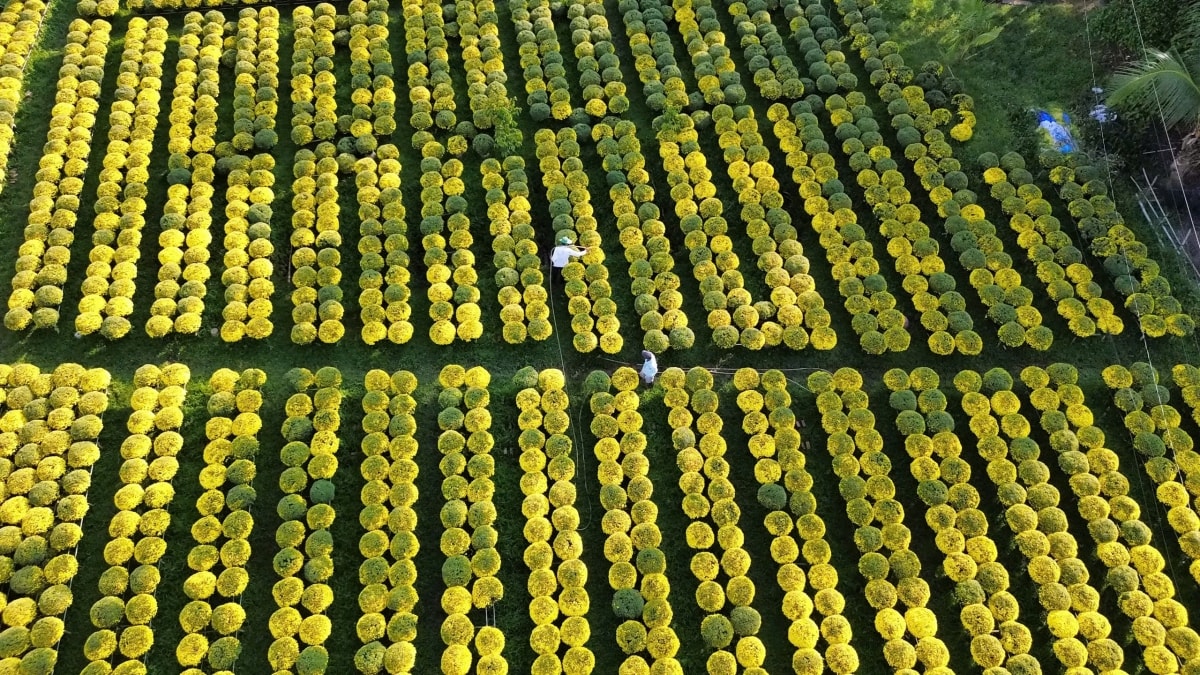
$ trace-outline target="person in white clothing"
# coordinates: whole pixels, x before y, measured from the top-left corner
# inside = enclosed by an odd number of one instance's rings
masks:
[[[564,284],[563,270],[572,258],[583,257],[590,249],[571,245],[570,240],[566,237],[560,238],[556,247],[551,250],[550,258],[555,282],[560,285]]]
[[[640,371],[640,375],[643,381],[648,385],[653,384],[658,371],[658,367],[655,355],[651,351],[643,350],[642,355],[644,362]]]

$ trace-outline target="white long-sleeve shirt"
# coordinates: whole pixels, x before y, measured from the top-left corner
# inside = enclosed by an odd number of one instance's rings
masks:
[[[646,384],[652,384],[657,376],[658,368],[656,358],[652,353],[650,357],[645,360],[640,372],[641,377]]]
[[[571,246],[565,245],[560,245],[553,248],[550,256],[552,267],[557,268],[565,267],[569,263],[571,258],[580,257],[585,255],[587,251],[582,249],[577,249]]]

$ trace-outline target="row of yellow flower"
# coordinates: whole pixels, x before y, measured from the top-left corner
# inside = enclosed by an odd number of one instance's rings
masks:
[[[1102,297],[1102,289],[1093,280],[1092,270],[1083,262],[1082,252],[1075,246],[1070,235],[1062,229],[1049,201],[1045,200],[1019,154],[1012,152],[998,158],[992,153],[980,157],[984,181],[990,188],[990,195],[1001,203],[1003,210],[1010,215],[1010,228],[1018,234],[1017,243],[1027,251],[1029,260],[1036,265],[1038,277],[1045,283],[1049,297],[1057,303],[1057,312],[1067,320],[1072,333],[1080,337],[1089,337],[1098,330],[1107,334],[1120,334],[1124,327],[1123,321],[1114,314],[1113,304]]]
[[[376,136],[389,137],[396,131],[395,110],[396,97],[393,78],[394,70],[388,44],[388,0],[353,0],[349,5],[349,45],[351,60],[351,100],[355,107],[351,113],[348,125],[341,131],[348,131],[353,139],[356,152],[365,155],[375,151],[378,144]],[[345,124],[345,120],[339,120],[339,126]]]
[[[159,16],[149,20],[133,18],[127,27],[117,85],[109,117],[108,145],[95,205],[93,245],[75,324],[76,332],[86,335],[99,331],[106,337],[117,338],[126,335],[132,327],[127,317],[132,313],[141,235],[145,220],[149,157],[158,120],[163,59],[167,37],[167,21]]]
[[[950,355],[956,351],[969,355],[980,354],[983,344],[966,309],[965,298],[956,290],[957,282],[946,270],[939,243],[932,237],[918,207],[912,204],[906,178],[885,143],[879,125],[861,92],[856,91],[857,79],[838,77],[846,96],[830,93],[825,98],[824,106],[841,142],[842,151],[879,224],[880,231],[888,239],[887,250],[894,260],[895,270],[903,277],[902,286],[912,297],[922,326],[929,332],[928,346],[935,354]],[[793,21],[793,32],[812,52],[810,70],[828,68],[824,59],[816,58],[822,53],[835,65],[846,66],[845,54],[834,47],[822,52],[818,47],[812,26],[797,16]],[[802,127],[808,149],[828,151],[807,101],[792,106],[798,117],[812,123]],[[880,277],[871,278],[871,286],[880,287]],[[877,268],[878,262],[867,263],[867,271]],[[894,327],[895,314],[889,314],[889,327]],[[816,12],[824,24],[829,22],[822,12]],[[889,294],[884,296],[884,302],[895,301]],[[832,27],[822,26],[819,30],[830,31]]]
[[[768,109],[767,116],[800,191],[804,206],[820,236],[819,241],[833,269],[832,274],[845,301],[844,305],[852,316],[852,327],[860,337],[860,347],[869,354],[906,350],[910,339],[895,305],[895,298],[887,289],[887,282],[879,273],[879,265],[864,229],[857,224],[857,216],[840,180],[834,163],[814,155],[812,164],[807,149],[828,150],[821,130],[811,113],[801,113],[794,121],[787,106],[776,102]],[[805,146],[809,141],[814,144],[810,149]]]
[[[238,636],[246,617],[241,598],[249,579],[246,567],[251,555],[250,535],[253,529],[253,519],[249,511],[257,496],[252,484],[256,475],[257,435],[261,428],[262,387],[266,381],[265,372],[254,368],[241,372],[221,368],[212,374],[209,384],[213,392],[208,401],[209,419],[206,425],[207,446],[204,451],[205,467],[200,471],[199,481],[202,493],[195,503],[198,517],[190,530],[195,543],[187,558],[192,573],[182,588],[191,601],[180,611],[179,622],[185,634],[175,648],[177,660],[186,675],[202,675],[207,672],[231,670],[243,648]]]
[[[938,121],[948,121],[952,114],[945,108],[934,110],[925,97],[925,90],[917,84],[900,87],[906,79],[895,75],[896,66],[881,59],[883,48],[876,44],[874,36],[866,30],[855,30],[856,39],[860,39],[860,57],[869,60],[868,71],[881,99],[887,104],[896,140],[937,210],[962,266],[970,275],[970,283],[987,309],[988,318],[998,325],[998,339],[1007,347],[1029,346],[1038,351],[1049,350],[1054,338],[1052,330],[1043,324],[1041,314],[1032,303],[1033,293],[1025,286],[993,224],[987,220],[985,211],[953,156],[953,149],[938,126]],[[857,26],[865,13],[879,15],[879,9],[866,1],[861,12],[857,0],[837,5],[837,9],[848,26]],[[961,122],[950,133],[969,136],[970,126]],[[801,0],[808,7],[820,7],[819,0]]]
[[[743,368],[734,373],[733,383],[738,392],[737,403],[743,414],[742,429],[749,436],[748,451],[755,459],[754,474],[759,485],[758,502],[768,511],[763,522],[764,530],[773,537],[770,546],[772,558],[778,567],[776,579],[783,594],[782,613],[791,623],[788,630],[789,640],[795,648],[791,660],[793,671],[799,675],[820,675],[827,666],[831,672],[841,675],[855,672],[860,664],[857,652],[851,643],[852,629],[844,614],[845,599],[837,589],[838,573],[830,563],[832,552],[825,537],[826,525],[816,511],[816,500],[812,493],[813,478],[805,468],[806,461],[784,373],[771,369],[761,375],[755,369]],[[813,617],[814,610],[822,617],[819,625]],[[824,653],[816,649],[823,639]]]
[[[330,530],[337,515],[332,504],[335,494],[334,479],[338,465],[341,393],[341,374],[336,368],[326,367],[312,373],[306,369],[294,369],[287,376],[294,392],[285,403],[286,418],[281,429],[285,444],[280,452],[280,459],[285,468],[279,478],[279,488],[284,495],[277,504],[277,512],[282,522],[276,530],[275,537],[280,550],[273,559],[273,568],[280,580],[274,585],[273,594],[278,609],[271,615],[268,627],[274,640],[268,650],[268,661],[276,672],[314,673],[326,671],[330,657],[324,645],[332,631],[332,623],[326,612],[334,600],[334,592],[328,583],[334,575],[333,552],[334,540]]]
[[[504,324],[503,337],[508,344],[522,344],[527,338],[542,342],[550,337],[553,329],[549,320],[548,294],[543,284],[544,280],[530,211],[528,178],[523,157],[510,155],[501,161],[490,157],[482,163],[481,170],[488,208],[489,230],[493,238],[494,264],[497,270],[495,278],[501,310],[500,317]]]
[[[949,651],[937,634],[937,617],[927,606],[931,593],[928,583],[921,578],[921,561],[910,548],[911,531],[904,523],[904,508],[896,498],[896,487],[890,476],[891,460],[883,450],[883,438],[876,428],[861,374],[851,368],[843,368],[832,374],[821,370],[809,376],[807,386],[816,395],[823,428],[828,435],[827,449],[832,457],[833,472],[840,479],[839,492],[845,501],[847,518],[857,526],[853,538],[860,555],[857,567],[866,584],[864,589],[867,602],[876,611],[875,626],[884,642],[883,657],[895,669],[914,669],[919,662],[924,669],[945,668],[949,662]],[[905,606],[903,613],[896,609],[897,602]]]
[[[649,477],[650,459],[645,453],[647,438],[643,431],[637,389],[640,383],[638,373],[628,367],[621,367],[610,376],[597,370],[587,377],[586,388],[592,392],[589,403],[592,414],[591,431],[598,441],[594,447],[598,479],[601,485],[600,500],[606,512],[601,522],[606,535],[605,554],[610,563],[609,583],[613,591],[612,609],[621,622],[615,633],[617,645],[625,655],[620,671],[629,675],[648,675],[653,672],[665,675],[682,675],[682,666],[676,657],[680,642],[671,626],[673,612],[669,599],[670,584],[666,576],[667,560],[662,550],[662,533],[657,523],[658,509],[651,499],[653,484]]]
[[[661,0],[624,0],[617,5],[621,13],[630,50],[634,58],[634,67],[643,86],[642,93],[647,106],[656,113],[661,113],[669,107],[681,109],[689,105],[689,97],[674,55],[671,33],[666,24],[666,18],[673,14],[671,6],[662,4]]]
[[[516,397],[520,435],[521,490],[524,496],[522,511],[525,516],[524,534],[527,544],[523,557],[529,572],[527,586],[530,593],[529,615],[535,626],[529,638],[530,646],[537,655],[530,672],[541,675],[587,675],[595,668],[595,657],[587,645],[591,631],[587,617],[591,602],[586,587],[588,570],[583,560],[583,540],[579,533],[580,515],[576,507],[575,467],[572,440],[567,436],[570,422],[569,399],[564,389],[566,376],[555,368],[539,372],[527,367],[515,374],[513,385],[521,388]]]
[[[204,15],[194,12],[188,14],[179,41],[179,64],[173,93],[169,147],[168,199],[160,222],[158,283],[155,288],[155,299],[145,329],[150,338],[161,338],[173,332],[187,335],[199,333],[210,271],[208,266],[214,194],[216,133],[218,117],[216,100],[219,95],[219,67],[223,41],[224,17],[219,12],[211,11]]]
[[[675,213],[685,234],[684,243],[703,297],[703,305],[707,312],[707,324],[713,331],[713,341],[728,348],[739,342],[742,330],[752,327],[746,322],[753,309],[753,299],[738,268],[739,260],[728,233],[728,224],[723,215],[724,207],[711,180],[712,175],[703,152],[698,146],[698,133],[690,117],[678,115],[672,117],[660,116],[660,120],[669,119],[676,124],[674,128],[661,123],[657,136],[660,159],[665,170]],[[742,307],[748,307],[741,315],[736,312]]]
[[[419,519],[413,507],[419,497],[415,482],[420,469],[415,461],[417,450],[414,390],[419,382],[411,372],[399,371],[389,376],[385,370],[371,370],[365,376],[364,413],[362,450],[365,457],[360,466],[360,473],[366,482],[360,494],[363,506],[359,519],[367,533],[359,541],[359,551],[364,559],[359,568],[359,578],[364,587],[357,598],[361,614],[355,631],[363,645],[355,655],[355,665],[363,675],[374,675],[383,671],[396,675],[412,673],[417,653],[414,644],[418,620],[414,610],[419,600],[415,585],[417,574],[414,559],[420,547],[415,533]]]
[[[644,331],[643,348],[658,354],[668,349],[689,349],[694,343],[695,337],[682,306],[683,298],[679,291],[680,279],[673,271],[675,263],[658,206],[654,202],[655,193],[633,122],[622,120],[613,125],[602,123],[593,126],[592,137],[610,183],[609,191],[620,239],[628,264],[635,310],[638,314]]]
[[[224,271],[222,275],[226,301],[220,335],[224,342],[236,342],[246,338],[261,340],[272,334],[274,326],[270,319],[273,308],[271,298],[274,294],[271,231],[275,158],[270,152],[278,139],[275,129],[278,106],[279,66],[278,62],[279,12],[267,6],[261,10],[243,9],[239,14],[233,56],[235,63],[233,149],[239,153],[258,152],[252,157],[240,153],[234,158],[235,164],[227,176]]]
[[[817,349],[831,349],[836,343],[836,335],[830,327],[831,318],[815,285],[815,281],[808,273],[810,264],[797,237],[797,231],[784,204],[768,151],[751,107],[720,104],[712,111],[711,117],[731,182],[742,208],[739,214],[757,257],[757,267],[764,273],[769,299],[733,309],[735,323],[743,327],[740,342],[751,349],[784,344],[793,349],[800,349],[810,343],[809,330],[813,333],[812,346]],[[714,341],[721,342],[714,332]]]
[[[336,343],[344,334],[340,262],[341,264],[339,221],[338,163],[334,156],[336,150],[332,143],[322,141],[315,150],[302,149],[297,151],[294,164],[293,205],[291,244],[293,318],[292,343],[309,345],[315,339],[327,344]]]
[[[437,418],[439,428],[438,449],[442,456],[439,467],[443,477],[441,489],[445,502],[441,510],[440,550],[445,559],[441,569],[445,588],[441,597],[441,607],[446,616],[439,631],[445,647],[440,660],[442,675],[466,675],[473,672],[507,672],[508,665],[502,654],[505,642],[504,634],[490,622],[495,606],[504,597],[504,588],[499,576],[502,561],[496,546],[499,535],[494,525],[498,514],[493,500],[495,491],[495,461],[490,453],[495,442],[490,432],[491,416],[488,410],[490,375],[483,367],[466,368],[449,364],[438,374],[441,391],[437,400],[442,408]],[[480,619],[485,625],[475,626]]]
[[[155,636],[150,625],[159,610],[155,596],[161,577],[157,565],[167,551],[166,532],[171,522],[169,510],[175,491],[171,484],[179,468],[178,454],[184,449],[184,439],[179,432],[184,418],[183,407],[190,371],[180,363],[161,368],[151,365],[141,367],[134,374],[133,382],[136,387],[130,398],[131,411],[126,426],[129,434],[121,444],[122,463],[118,472],[122,486],[114,494],[115,513],[110,520],[108,530],[110,538],[104,549],[103,558],[108,567],[100,576],[98,584],[102,597],[91,606],[89,615],[95,630],[85,641],[82,652],[89,662],[107,662],[116,670],[131,670],[152,648]],[[183,588],[189,596],[211,594],[216,581],[198,582],[193,576]],[[244,589],[248,578],[241,578],[238,588]]]
[[[25,66],[40,33],[47,5],[40,0],[19,0],[6,5],[0,15],[0,59],[3,63],[0,67],[0,192],[6,184],[8,163],[13,141],[16,114],[23,95],[23,79]]]
[[[928,508],[926,521],[935,536],[935,543],[943,555],[942,570],[954,585],[954,599],[961,607],[959,617],[963,628],[971,637],[970,651],[975,664],[984,669],[1004,667],[1011,672],[1041,672],[1041,663],[1030,653],[1030,631],[1019,619],[1019,603],[1010,590],[1010,579],[1002,564],[998,562],[999,548],[989,533],[987,516],[980,509],[981,495],[972,483],[970,466],[962,456],[962,444],[954,429],[954,419],[947,411],[947,398],[939,389],[940,379],[934,370],[922,367],[909,372],[899,369],[888,370],[883,379],[891,393],[889,403],[897,413],[895,422],[911,460],[909,467],[917,486],[917,495]]]
[[[1200,479],[1200,458],[1191,435],[1180,427],[1181,415],[1170,403],[1170,392],[1160,383],[1157,371],[1150,364],[1134,363],[1130,369],[1116,364],[1103,371],[1104,381],[1114,392],[1114,405],[1124,413],[1124,425],[1133,437],[1133,446],[1145,459],[1145,470],[1158,488],[1157,494],[1159,502],[1168,509],[1168,523],[1178,536],[1181,550],[1192,561],[1190,569],[1193,577],[1200,581],[1200,499],[1193,500],[1198,492],[1195,486]]]
[[[576,242],[587,250],[583,256],[571,258],[562,271],[569,312],[572,317],[573,345],[579,353],[590,353],[598,347],[606,354],[619,353],[623,344],[610,282],[600,235],[590,199],[588,174],[583,169],[580,146],[574,128],[564,128],[556,134],[548,129],[541,129],[535,134],[536,152],[552,220],[551,224],[556,242]]]
[[[336,54],[335,36],[337,12],[333,4],[319,3],[314,6],[300,6],[293,11],[294,33],[294,45],[292,75],[292,119],[291,138],[296,145],[302,147],[317,142],[329,142],[334,140],[338,132],[336,89],[337,82],[333,69],[333,60]]]
[[[505,83],[507,78],[499,36],[498,17],[493,0],[455,0],[455,21],[447,26],[447,33],[458,38],[461,46],[461,54],[466,71],[467,92],[474,127],[478,129],[490,129],[496,123],[491,114],[497,102],[508,103],[509,99]]]
[[[1148,337],[1189,336],[1195,332],[1195,321],[1172,293],[1170,281],[1162,274],[1161,265],[1150,256],[1148,248],[1126,224],[1112,197],[1108,195],[1109,187],[1105,180],[1105,170],[1091,164],[1086,155],[1052,156],[1048,177],[1053,184],[1059,186],[1059,195],[1093,255],[1103,260],[1103,267],[1112,279],[1114,288],[1125,298],[1125,307],[1138,318],[1140,328]]]
[[[438,141],[432,141],[423,146],[421,164],[422,242],[429,286],[427,293],[430,304],[429,315],[433,322],[428,334],[435,345],[450,345],[454,340],[473,341],[482,336],[483,330],[479,305],[480,295],[474,254],[471,250],[473,239],[463,177],[464,165],[458,158],[442,159],[446,149]]]
[[[57,326],[76,223],[98,110],[105,56],[110,38],[111,24],[99,19],[91,23],[76,18],[70,25],[56,87],[49,128],[33,191],[23,242],[18,250],[12,286],[4,322],[6,328],[16,331],[28,328],[49,328]]]
[[[974,371],[963,371],[954,378],[954,386],[962,395],[960,406],[969,419],[972,434],[978,439],[978,453],[988,464],[987,474],[994,484],[1015,544],[1027,562],[1026,575],[1038,588],[1038,598],[1046,614],[1047,625],[1054,638],[1054,654],[1066,669],[1092,664],[1099,672],[1120,669],[1125,659],[1121,645],[1110,638],[1111,624],[1100,611],[1100,593],[1090,581],[1088,568],[1078,557],[1078,543],[1068,529],[1068,517],[1060,507],[1060,491],[1050,483],[1050,467],[1040,459],[1041,450],[1037,441],[1030,437],[1031,424],[1020,411],[1021,401],[1012,390],[1013,378],[1006,370],[994,369],[981,375]],[[1025,648],[1033,642],[1028,629],[1009,633],[1008,639]],[[1017,611],[1015,604],[1010,608],[1014,619]]]
[[[30,364],[0,365],[0,453],[8,473],[4,483],[5,497],[0,508],[0,550],[5,570],[3,630],[0,639],[6,645],[0,667],[15,672],[50,673],[58,659],[58,645],[64,633],[63,617],[73,601],[70,585],[80,567],[75,552],[83,533],[81,527],[88,508],[87,493],[91,484],[91,469],[101,454],[96,442],[103,427],[102,417],[108,405],[109,372],[99,369],[88,370],[76,364],[64,364],[45,374]]]
[[[295,344],[309,344],[316,340],[327,344],[336,343],[344,334],[340,264],[341,260],[339,222],[337,149],[330,140],[336,135],[336,81],[333,71],[335,8],[322,2],[314,8],[298,7],[294,12],[296,46],[293,55],[293,138],[300,146],[318,139],[315,151],[304,148],[297,151],[294,164],[292,235],[293,328],[290,336]],[[312,133],[306,138],[296,140],[297,130],[306,127],[297,117],[312,116]]]
[[[718,412],[719,397],[713,389],[713,376],[704,368],[694,368],[686,372],[678,368],[668,368],[661,377],[677,465],[680,471],[679,486],[683,494],[682,509],[690,522],[685,531],[686,543],[694,552],[689,566],[698,583],[695,599],[704,616],[699,628],[702,639],[714,651],[707,657],[707,674],[712,675],[733,675],[743,668],[762,668],[767,650],[757,635],[761,627],[761,615],[752,605],[756,592],[755,585],[750,576],[751,556],[744,548],[745,536],[739,525],[741,510],[735,501],[735,488],[730,479],[730,463],[725,457],[726,443],[721,434],[723,421]]]
[[[360,220],[360,238],[358,243],[362,270],[359,280],[363,343],[371,345],[385,339],[394,344],[406,344],[413,335],[410,300],[411,261],[401,186],[399,151],[392,143],[377,147],[375,157],[360,158],[355,165]]]
[[[621,116],[629,110],[630,103],[612,36],[605,12],[604,4],[598,0],[568,0],[567,17],[570,21],[569,28],[584,101],[583,112],[594,118],[601,118],[611,114]]]
[[[418,132],[425,132],[435,127],[443,131],[453,129],[457,122],[455,95],[448,59],[448,46],[441,2],[437,0],[403,0],[407,59],[409,63],[408,71],[409,99],[412,106],[409,124]]]
[[[525,83],[526,105],[533,120],[540,123],[552,118],[560,121],[565,120],[572,114],[571,95],[562,53],[549,0],[520,0],[511,3],[509,8],[518,44],[518,53]]]
[[[719,18],[711,0],[672,0],[673,16],[669,18],[674,20],[681,34],[692,63],[694,75],[703,104],[710,106],[720,104],[739,105],[745,102],[746,95],[730,49],[726,44],[726,37],[720,26]]]
[[[779,99],[799,99],[804,93],[804,87],[799,71],[788,54],[783,38],[774,25],[769,3],[759,0],[744,2],[740,0],[725,0],[726,10],[735,23],[740,41],[743,57],[761,96],[768,101],[775,101]]]
[[[1094,417],[1077,382],[1078,371],[1073,365],[1058,363],[1043,369],[1032,365],[1021,372],[1021,379],[1029,389],[1028,400],[1041,414],[1041,424],[1058,456],[1059,466],[1068,476],[1080,516],[1085,520],[1096,547],[1096,557],[1106,566],[1105,584],[1118,594],[1118,608],[1133,624],[1133,636],[1146,651],[1142,660],[1148,664],[1172,663],[1162,649],[1172,652],[1180,665],[1197,658],[1195,649],[1187,646],[1200,644],[1200,638],[1189,625],[1187,608],[1175,602],[1175,584],[1165,572],[1166,559],[1152,542],[1152,530],[1140,518],[1141,506],[1130,493],[1130,481],[1121,473],[1118,455],[1106,447],[1104,431],[1093,425]]]

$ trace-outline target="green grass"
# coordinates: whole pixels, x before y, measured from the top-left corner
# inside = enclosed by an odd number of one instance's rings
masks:
[[[964,149],[967,158],[989,151],[1000,154],[1014,149],[1033,157],[1039,136],[1032,110],[1057,106],[1084,117],[1094,103],[1091,53],[1088,48],[1096,49],[1096,58],[1100,60],[1100,45],[1088,45],[1082,10],[1068,3],[1053,2],[1003,7],[1003,18],[1009,23],[996,40],[975,52],[962,62],[950,65],[949,71],[966,83],[966,91],[975,99],[978,124],[973,138]],[[951,23],[940,17],[935,0],[880,0],[892,39],[898,43],[907,63],[915,69],[928,60],[945,61],[939,41]]]
[[[208,375],[218,368],[260,367],[267,372],[256,516],[241,673],[268,672],[266,626],[271,612],[279,463],[286,372],[293,367],[338,366],[345,377],[336,525],[334,635],[329,642],[334,672],[349,672],[358,643],[352,629],[357,616],[358,472],[362,379],[368,368],[409,369],[419,376],[420,499],[417,508],[424,547],[416,559],[423,613],[417,640],[419,672],[436,672],[442,646],[438,633],[441,555],[437,547],[440,494],[435,448],[436,374],[446,363],[483,364],[493,373],[493,432],[497,439],[497,501],[506,598],[497,609],[497,621],[508,636],[506,655],[512,672],[528,672],[533,656],[526,639],[529,629],[520,516],[519,466],[504,452],[516,443],[516,416],[510,377],[521,366],[565,369],[579,446],[577,471],[592,611],[592,640],[599,672],[614,673],[621,657],[614,643],[596,481],[582,380],[587,372],[637,361],[642,336],[631,307],[627,269],[600,169],[587,142],[582,144],[593,188],[593,198],[626,346],[620,355],[575,354],[563,297],[555,291],[555,337],[513,348],[501,340],[478,159],[465,162],[486,333],[476,343],[431,346],[423,264],[413,263],[413,339],[409,345],[364,346],[358,338],[357,275],[352,177],[343,177],[343,276],[347,335],[338,345],[295,346],[290,341],[289,250],[292,144],[288,135],[291,10],[281,11],[279,143],[273,239],[276,246],[275,333],[266,341],[226,345],[206,332],[220,320],[220,243],[215,244],[203,334],[151,340],[142,332],[157,272],[157,221],[164,195],[166,119],[177,46],[168,44],[160,120],[131,336],[112,344],[97,336],[76,340],[71,329],[91,241],[90,204],[106,144],[107,106],[120,55],[118,39],[109,50],[106,83],[66,291],[60,333],[0,333],[0,362],[30,361],[45,368],[67,360],[108,368],[116,377],[80,553],[84,561],[99,560],[105,543],[133,372],[140,364],[184,361],[193,371],[185,428],[189,443],[183,454],[159,595],[158,640],[147,661],[151,674],[176,672],[174,645],[182,633],[177,621],[198,487]],[[837,348],[826,352],[719,350],[710,347],[710,333],[673,214],[651,126],[653,114],[643,103],[615,0],[604,3],[633,104],[627,117],[637,124],[657,196],[671,234],[687,312],[697,336],[695,349],[661,355],[660,366],[789,368],[809,450],[820,513],[827,523],[865,673],[885,673],[855,564],[858,555],[845,533],[851,531],[825,450],[813,399],[802,388],[804,369],[852,366],[864,372],[878,415],[877,424],[897,465],[906,462],[902,444],[893,430],[878,377],[889,368],[931,365],[948,378],[962,368],[1008,368],[1068,360],[1081,368],[1088,397],[1135,487],[1144,478],[1097,373],[1102,366],[1152,357],[1160,369],[1182,361],[1200,362],[1200,343],[1193,339],[1142,342],[1129,315],[1125,335],[1076,340],[1060,328],[1050,353],[1003,349],[992,326],[977,310],[973,315],[986,345],[983,357],[934,358],[914,321],[911,351],[871,358],[862,354],[814,234],[799,215],[793,215],[839,337]],[[1075,105],[1092,81],[1077,16],[1064,5],[1041,5],[1011,12],[1014,22],[998,42],[955,71],[976,99],[979,124],[974,140],[960,151],[965,164],[978,152],[1020,149],[1030,157],[1027,109],[1053,103]],[[702,672],[706,651],[698,636],[700,614],[692,599],[696,582],[685,566],[690,554],[680,535],[685,525],[660,389],[645,393],[642,404],[672,595],[685,672]],[[30,59],[27,82],[34,95],[22,107],[12,165],[17,178],[0,196],[0,250],[14,252],[21,240],[34,173],[45,137],[61,46],[74,7],[57,1],[50,7],[42,45]],[[790,661],[762,519],[748,462],[733,469],[757,587],[771,672],[783,672]],[[399,96],[395,142],[402,152],[405,205],[410,216],[419,212],[418,159],[411,147],[404,67],[403,21],[394,2],[390,29]],[[78,578],[60,658],[60,672],[77,672],[83,667],[82,640],[92,631],[86,611],[98,597],[96,579],[103,565],[85,564]],[[932,56],[938,27],[899,23],[910,11],[908,0],[886,2],[907,59],[915,65]],[[904,497],[926,578],[937,593],[945,584],[917,502]],[[703,144],[734,233],[738,231],[737,203],[713,138]],[[497,6],[511,93],[523,104],[523,82],[515,71],[516,43],[506,4]],[[745,442],[728,382],[718,380],[731,455],[739,458]],[[953,649],[956,669],[971,670],[948,599],[940,596],[941,633]],[[1163,553],[1179,565],[1182,556],[1149,495],[1139,497]],[[543,252],[549,245],[545,198],[534,194],[533,210]],[[1009,539],[986,483],[979,479],[998,543]],[[779,171],[791,214],[804,213],[786,171]],[[1031,628],[1041,619],[1028,591],[1017,588]],[[1179,581],[1180,600],[1197,607],[1196,585]],[[1019,587],[1021,563],[1015,551],[1001,553]],[[750,283],[762,285],[752,257],[743,255],[742,268]],[[525,157],[532,158],[534,123],[524,115]],[[744,67],[741,75],[755,107],[763,106]],[[1017,261],[1024,260],[1007,228],[998,228]],[[676,44],[685,80],[694,81],[689,60]],[[10,261],[0,268],[0,284],[6,288],[13,272]],[[723,27],[739,60],[732,23],[723,17]],[[911,486],[903,466],[892,469],[899,486]],[[536,162],[526,159],[532,186],[540,183]],[[1048,308],[1035,279],[1029,280],[1044,314]],[[901,308],[911,312],[911,300],[894,287]],[[1092,556],[1085,532],[1077,532],[1084,556]],[[128,17],[115,18],[114,38],[119,38]],[[568,40],[562,44],[571,73],[574,65]],[[222,70],[222,92],[229,92],[229,70]],[[229,115],[222,115],[221,134],[229,134]],[[764,136],[779,156],[772,134],[763,126]],[[884,250],[876,246],[882,265],[891,269]],[[1183,277],[1173,272],[1176,286],[1187,290]],[[173,36],[183,19],[170,16]],[[419,240],[409,239],[417,261]]]

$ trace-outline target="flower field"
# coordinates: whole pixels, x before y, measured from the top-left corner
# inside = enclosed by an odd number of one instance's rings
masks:
[[[332,3],[5,0],[0,13],[0,237],[8,295],[0,341],[0,465],[0,674],[399,674],[836,675],[1200,675],[1200,454],[1200,344],[1194,336],[1196,289],[1095,160],[1083,155],[975,154],[976,112],[969,90],[938,63],[906,64],[875,0],[348,0]],[[579,248],[558,275],[548,255],[563,240]],[[642,349],[657,355],[655,383],[641,381]]]
[[[828,351],[847,341],[864,354],[982,355],[1012,349],[1045,352],[1059,339],[1103,338],[1132,328],[1148,338],[1189,337],[1195,329],[1153,252],[1124,221],[1098,168],[1085,157],[965,156],[975,123],[972,98],[934,62],[917,71],[897,53],[873,0],[824,7],[818,0],[665,4],[660,0],[555,3],[427,2],[392,5],[386,0],[357,0],[342,7],[329,4],[189,11],[169,2],[130,2],[133,15],[86,3],[71,26],[15,264],[4,325],[11,331],[66,328],[107,341],[178,334],[229,343],[288,335],[293,344],[434,345],[541,342],[565,332],[576,352],[615,355],[637,344],[656,353],[694,349]],[[571,331],[553,321],[555,292],[544,255],[562,238],[590,249],[567,265],[562,283]],[[83,275],[71,262],[80,215],[92,241]],[[2,15],[25,32],[39,8]],[[157,264],[141,255],[148,222]],[[397,64],[404,64],[407,92],[396,92]],[[291,117],[280,119],[279,106],[290,98]],[[110,44],[120,44],[120,58],[105,59]],[[22,64],[19,39],[11,61]]]
[[[856,369],[820,370],[799,381],[780,370],[667,368],[655,388],[644,390],[630,367],[569,382],[562,370],[522,368],[501,384],[483,367],[446,366],[424,383],[411,371],[370,370],[352,382],[336,368],[292,369],[277,382],[263,369],[218,370],[199,383],[182,364],[140,366],[127,383],[99,370],[66,363],[47,373],[25,364],[0,367],[5,484],[0,541],[6,578],[2,662],[16,672],[146,672],[161,661],[188,673],[251,672],[262,662],[279,672],[444,673],[669,673],[862,673],[872,662],[895,672],[1112,672],[1193,673],[1200,664],[1200,638],[1190,620],[1198,579],[1192,421],[1164,402],[1143,412],[1143,398],[1192,400],[1196,367],[1184,364],[1163,372],[1139,361],[1081,385],[1081,370],[1063,362],[1011,372],[892,368],[870,382]],[[87,549],[101,551],[94,585],[71,584]],[[107,532],[88,508],[111,495]],[[93,486],[93,467],[116,468],[115,479]],[[359,472],[337,471],[347,456],[359,464]],[[101,422],[111,413],[127,421],[111,429]],[[436,462],[441,481],[420,469]]]

